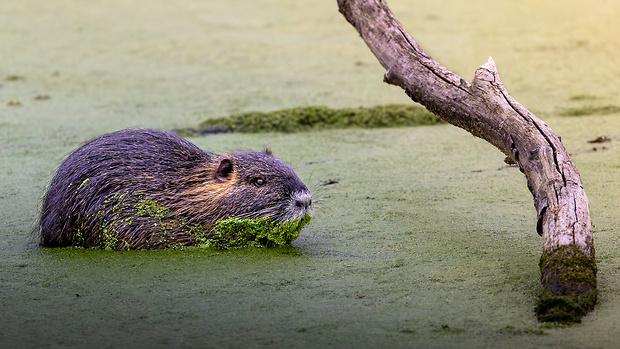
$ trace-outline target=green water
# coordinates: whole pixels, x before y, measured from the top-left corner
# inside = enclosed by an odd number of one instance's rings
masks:
[[[620,7],[611,2],[547,1],[441,1],[418,3],[400,0],[389,2],[403,24],[433,57],[467,79],[491,54],[510,93],[555,129],[577,165],[590,200],[599,273],[599,305],[581,324],[565,327],[537,323],[534,312],[539,285],[538,261],[543,243],[535,231],[536,213],[521,172],[503,163],[503,155],[489,145],[450,125],[370,130],[349,129],[291,134],[229,134],[190,138],[201,148],[218,152],[269,147],[315,189],[316,206],[312,221],[290,247],[214,250],[113,252],[100,250],[28,248],[28,241],[47,182],[62,159],[85,140],[109,131],[129,127],[179,128],[198,125],[203,119],[254,110],[267,111],[306,105],[350,107],[409,102],[400,89],[381,83],[383,71],[350,25],[338,14],[335,0],[187,1],[108,1],[104,4],[58,0],[43,2],[29,0],[0,3],[0,258],[0,347],[341,347],[612,348],[620,339],[620,246],[617,196],[620,192],[620,115],[561,116],[566,109],[619,105],[620,69],[617,64]],[[601,135],[612,141],[595,145],[587,142]]]

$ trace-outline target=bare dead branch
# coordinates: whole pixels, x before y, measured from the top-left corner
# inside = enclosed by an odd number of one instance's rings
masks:
[[[498,148],[516,163],[525,176],[538,214],[536,227],[537,231],[543,238],[543,255],[540,262],[544,291],[540,298],[537,310],[540,321],[576,321],[592,309],[596,301],[596,272],[595,255],[587,196],[584,191],[578,171],[560,140],[546,124],[509,95],[501,81],[495,63],[491,58],[477,70],[471,83],[444,67],[424,52],[393,15],[384,0],[338,0],[339,10],[356,29],[386,71],[384,81],[402,88],[413,101],[418,102],[447,122],[464,129],[476,136],[484,139]]]

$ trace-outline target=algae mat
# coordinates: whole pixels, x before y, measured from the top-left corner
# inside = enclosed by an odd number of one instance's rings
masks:
[[[198,125],[203,119],[251,111],[268,111],[307,105],[350,107],[409,102],[401,90],[381,83],[382,70],[353,30],[337,12],[335,1],[185,1],[179,5],[163,1],[108,1],[103,4],[57,0],[42,3],[30,0],[0,3],[0,245],[0,347],[472,347],[613,347],[620,339],[620,262],[618,205],[620,124],[617,113],[567,117],[564,110],[598,110],[619,105],[620,71],[613,58],[620,54],[617,38],[619,8],[611,2],[542,2],[440,1],[415,4],[401,0],[389,1],[398,17],[431,55],[466,78],[491,54],[497,62],[504,82],[514,97],[542,117],[562,138],[579,169],[591,203],[599,273],[599,306],[579,324],[569,327],[537,324],[533,310],[539,286],[538,262],[542,242],[535,232],[535,212],[523,176],[492,147],[449,125],[373,130],[330,130],[292,134],[224,134],[190,139],[203,148],[217,152],[267,147],[296,168],[302,179],[314,187],[318,203],[313,220],[291,247],[260,249],[113,252],[100,250],[27,248],[28,235],[36,219],[40,199],[53,170],[68,153],[89,138],[116,129],[139,126],[169,129]],[[601,135],[610,139],[603,143],[587,143]]]

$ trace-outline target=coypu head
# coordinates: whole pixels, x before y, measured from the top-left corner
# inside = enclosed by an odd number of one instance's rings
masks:
[[[312,197],[308,188],[299,178],[292,168],[281,160],[272,155],[271,151],[267,149],[263,152],[239,152],[220,156],[214,161],[215,169],[215,178],[211,190],[216,188],[226,195],[219,196],[219,208],[231,218],[268,218],[273,221],[282,223],[303,218],[310,214],[313,207]]]

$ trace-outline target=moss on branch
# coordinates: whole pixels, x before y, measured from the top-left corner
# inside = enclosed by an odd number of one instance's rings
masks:
[[[597,301],[596,280],[597,269],[595,259],[586,255],[574,245],[564,245],[551,252],[544,252],[539,263],[543,287],[536,310],[539,321],[548,322],[572,323],[579,322],[582,317],[592,310]]]

